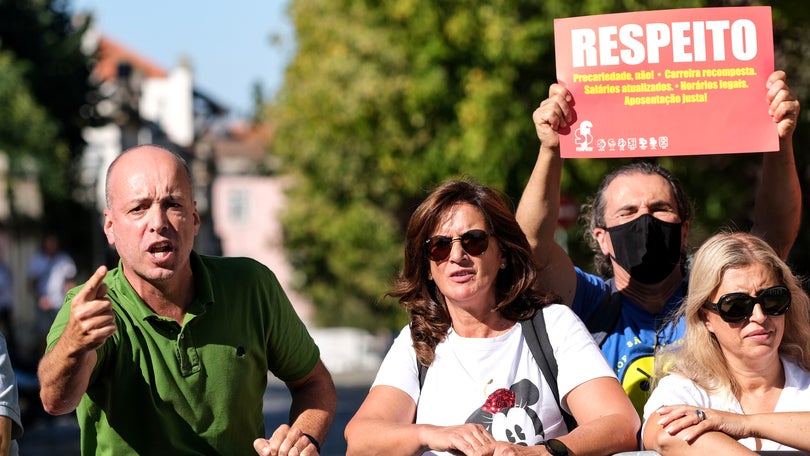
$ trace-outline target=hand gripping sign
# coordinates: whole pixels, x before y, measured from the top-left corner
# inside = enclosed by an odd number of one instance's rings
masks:
[[[569,133],[561,136],[561,155],[566,158],[663,156],[778,151],[778,132],[768,113],[766,82],[774,67],[771,7],[721,7],[652,11],[557,19],[554,23],[558,83],[565,85],[572,94],[577,115]]]

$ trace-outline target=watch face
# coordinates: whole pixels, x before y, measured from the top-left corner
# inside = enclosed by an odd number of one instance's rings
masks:
[[[562,442],[556,439],[549,439],[545,441],[545,445],[548,451],[554,456],[568,456],[569,454],[567,446]]]

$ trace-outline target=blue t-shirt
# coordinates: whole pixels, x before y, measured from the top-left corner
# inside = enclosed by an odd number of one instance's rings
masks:
[[[625,296],[621,294],[621,310],[615,325],[608,334],[601,347],[602,351],[640,415],[643,413],[643,407],[650,393],[650,379],[654,372],[653,361],[655,350],[660,347],[671,343],[682,337],[685,331],[685,324],[682,320],[675,324],[667,323],[667,316],[676,310],[686,294],[687,283],[685,279],[682,284],[668,300],[661,314],[652,314]],[[612,281],[608,281],[575,267],[577,275],[577,287],[572,309],[584,322],[588,321],[598,306],[613,293],[618,293]]]

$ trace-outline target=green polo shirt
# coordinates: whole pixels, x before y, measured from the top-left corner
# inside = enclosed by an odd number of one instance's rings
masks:
[[[256,455],[251,443],[255,438],[265,436],[262,408],[268,370],[283,381],[299,380],[312,371],[319,359],[319,350],[291,305],[275,276],[268,268],[251,259],[211,257],[191,253],[191,260],[196,293],[182,325],[156,314],[143,303],[126,279],[120,265],[108,272],[105,280],[116,317],[117,332],[97,350],[98,358],[88,388],[77,409],[81,435],[82,454],[125,455],[130,454],[215,455]],[[62,333],[69,318],[71,297],[77,292],[77,287],[69,292],[48,336],[48,349],[52,348]]]

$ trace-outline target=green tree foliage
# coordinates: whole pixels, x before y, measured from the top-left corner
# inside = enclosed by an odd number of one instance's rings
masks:
[[[272,152],[280,157],[294,178],[285,225],[286,244],[301,275],[300,287],[315,299],[322,324],[397,328],[406,318],[396,303],[382,297],[401,264],[404,227],[413,209],[436,184],[451,177],[471,176],[478,182],[503,189],[517,201],[535,161],[538,145],[530,116],[555,80],[553,18],[672,7],[671,1],[627,1],[503,0],[489,2],[409,0],[291,0],[290,12],[297,30],[298,53],[287,71],[285,85],[278,97],[273,115],[278,129]],[[695,200],[700,202],[695,236],[705,236],[707,229],[731,218],[745,220],[753,195],[749,196],[759,161],[750,156],[661,159],[662,163],[683,177]],[[604,174],[622,162],[618,160],[566,160],[563,187],[580,202],[593,192]],[[578,243],[571,248],[578,264],[589,265],[588,248]],[[706,1],[679,1],[678,7],[707,6]],[[734,164],[734,177],[722,172]]]
[[[81,205],[72,196],[76,165],[85,145],[81,135],[83,127],[100,123],[95,107],[100,98],[96,86],[89,80],[94,58],[83,53],[82,44],[85,26],[74,26],[68,0],[0,0],[0,111],[2,118],[0,129],[0,148],[11,157],[11,180],[29,171],[28,163],[34,161],[43,194],[44,213],[42,220],[29,220],[18,217],[12,218],[11,227],[16,231],[32,235],[38,230],[58,233],[81,267],[86,268],[96,222],[92,209]]]
[[[48,214],[55,215],[61,212],[58,208],[70,203],[70,182],[74,174],[72,166],[83,150],[82,128],[100,120],[93,109],[98,96],[95,86],[89,81],[93,60],[83,52],[81,46],[85,28],[73,26],[68,0],[0,0],[0,49],[12,59],[10,63],[23,80],[32,97],[32,102],[42,108],[38,111],[48,119],[43,120],[50,127],[43,131],[31,130],[36,124],[30,124],[31,140],[40,139],[40,144],[14,147],[13,137],[0,138],[10,154],[31,154],[36,159],[42,172],[42,182],[46,198],[46,207],[53,210]]]
[[[88,124],[99,120],[92,107],[98,96],[89,76],[93,65],[92,59],[82,51],[82,39],[86,29],[85,25],[77,26],[73,24],[68,0],[0,0],[0,48],[11,52],[17,60],[28,63],[27,79],[35,97],[59,123],[62,135],[70,148],[72,156],[78,156],[82,147],[81,129]]]
[[[9,156],[12,175],[25,173],[26,159],[60,156],[63,162],[67,157],[67,146],[58,138],[59,126],[35,100],[26,83],[24,65],[17,64],[9,53],[0,51],[0,120],[0,150]],[[59,179],[59,173],[51,173],[49,181],[53,182]],[[57,171],[51,167],[44,170]]]

